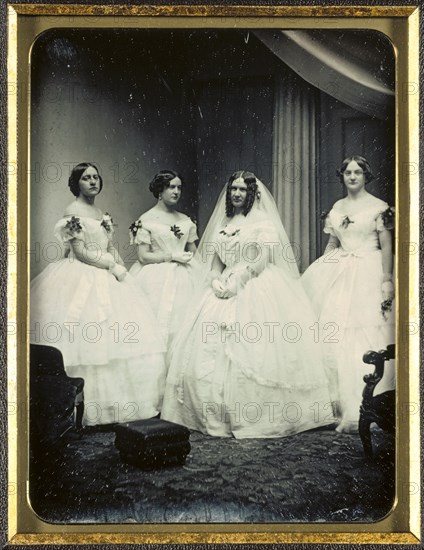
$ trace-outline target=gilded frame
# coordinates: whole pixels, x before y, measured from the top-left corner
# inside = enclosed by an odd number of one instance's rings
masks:
[[[419,402],[418,378],[419,374],[418,299],[419,264],[417,248],[409,248],[410,252],[402,262],[397,253],[397,291],[400,281],[408,285],[408,293],[396,293],[400,297],[397,315],[397,354],[409,376],[399,380],[398,422],[402,411],[404,428],[397,434],[398,463],[397,502],[391,514],[378,523],[360,524],[255,524],[107,525],[73,525],[63,526],[44,523],[32,512],[27,499],[27,481],[24,474],[28,458],[27,453],[17,451],[26,447],[28,420],[21,422],[15,407],[27,399],[27,377],[23,367],[29,363],[27,342],[20,342],[12,329],[8,335],[8,452],[9,490],[8,543],[14,545],[43,544],[158,543],[164,544],[223,543],[355,543],[416,544],[420,539],[420,462],[413,456],[413,449],[419,447],[420,420],[416,408]],[[419,174],[418,165],[419,105],[418,101],[419,9],[415,6],[244,6],[133,5],[10,4],[8,8],[8,84],[25,82],[28,66],[28,54],[33,37],[59,18],[63,26],[75,26],[78,16],[85,16],[77,25],[107,27],[125,24],[129,26],[158,26],[165,18],[167,23],[207,26],[239,24],[247,17],[251,26],[279,26],[289,17],[291,28],[331,28],[336,20],[343,20],[343,26],[382,30],[394,41],[398,58],[397,89],[406,91],[406,95],[397,94],[397,123],[396,196],[399,213],[397,221],[397,252],[403,246],[419,244]],[[8,230],[11,243],[28,242],[28,192],[24,170],[28,157],[28,106],[25,97],[8,92],[8,148],[9,184]],[[27,302],[29,281],[27,259],[9,253],[8,282],[8,323],[24,322],[28,319]]]

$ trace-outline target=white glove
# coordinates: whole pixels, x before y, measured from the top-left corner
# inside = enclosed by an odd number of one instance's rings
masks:
[[[384,283],[383,281],[381,288],[384,301],[385,300],[393,300],[394,298],[394,286],[392,281],[385,281]]]
[[[177,253],[173,253],[172,256],[172,261],[183,264],[190,262],[193,256],[193,253],[188,251],[183,251],[185,252]]]
[[[128,273],[126,268],[120,264],[114,263],[109,269],[109,270],[115,277],[119,282],[123,281],[127,274]]]
[[[225,292],[225,287],[224,285],[220,279],[215,279],[211,281],[211,286],[213,290],[215,295],[219,298],[223,298],[224,290]]]

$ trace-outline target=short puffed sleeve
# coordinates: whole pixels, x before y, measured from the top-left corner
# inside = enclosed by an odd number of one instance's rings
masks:
[[[395,226],[395,209],[386,205],[387,208],[379,212],[376,218],[376,232],[380,232],[384,230],[393,230]]]
[[[85,228],[83,223],[80,218],[75,216],[63,218],[56,223],[54,230],[54,234],[57,239],[64,245],[68,247],[71,240],[75,239],[84,240]]]
[[[138,245],[145,244],[151,244],[151,234],[143,225],[140,219],[131,224],[129,230],[130,240],[130,244],[134,244]]]
[[[189,233],[187,241],[188,243],[192,243],[198,240],[199,239],[197,233],[197,228],[196,224],[192,221],[191,225],[190,223]]]
[[[330,212],[322,214],[322,218],[324,221],[323,233],[329,234],[333,236],[337,236],[334,230],[330,215]]]

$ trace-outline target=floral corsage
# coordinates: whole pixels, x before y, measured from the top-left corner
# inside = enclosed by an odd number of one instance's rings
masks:
[[[67,221],[65,226],[65,230],[69,236],[73,236],[76,233],[80,233],[82,230],[82,226],[80,222],[80,218],[73,216],[72,216],[70,220]]]
[[[114,225],[113,220],[110,214],[106,213],[105,213],[102,218],[101,225],[105,229],[107,233],[113,233],[113,229]]]
[[[330,210],[323,210],[320,215],[320,219],[322,222],[326,222],[325,221],[328,216],[330,212]]]
[[[387,230],[393,230],[395,226],[395,208],[393,207],[388,207],[386,210],[381,213],[381,218],[383,222],[384,226]]]
[[[133,239],[136,237],[138,230],[142,228],[142,222],[139,220],[138,220],[134,222],[129,226],[130,235]]]
[[[347,229],[349,225],[354,223],[354,221],[350,220],[351,219],[347,216],[349,215],[345,215],[342,219],[340,225],[343,229]]]
[[[386,320],[387,322],[388,316],[388,312],[389,314],[392,310],[392,306],[393,300],[394,299],[390,298],[385,300],[381,303],[381,313],[385,321]]]
[[[174,225],[170,227],[171,232],[173,232],[175,236],[179,239],[184,235],[184,234],[179,227],[180,226]]]
[[[236,235],[240,232],[240,229],[230,224],[227,224],[219,233],[228,237],[232,237]]]

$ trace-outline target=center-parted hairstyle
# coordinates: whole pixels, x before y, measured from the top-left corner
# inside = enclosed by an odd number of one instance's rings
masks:
[[[354,155],[344,159],[339,170],[337,170],[337,174],[340,178],[341,183],[344,183],[343,175],[349,163],[355,161],[360,167],[363,170],[365,179],[365,184],[367,184],[374,179],[375,176],[373,174],[369,162],[363,157],[358,155]]]
[[[103,181],[98,169],[96,165],[88,162],[80,163],[72,169],[71,173],[68,180],[68,185],[73,195],[77,197],[80,195],[80,191],[79,182],[84,172],[90,167],[94,168],[97,172],[99,176],[100,186],[100,192],[103,186]]]
[[[258,186],[256,182],[256,176],[252,172],[246,171],[237,171],[230,176],[227,186],[226,193],[226,215],[229,217],[234,217],[235,209],[231,201],[231,186],[234,181],[239,178],[242,178],[247,187],[247,191],[246,200],[244,204],[242,213],[246,216],[250,211],[254,203]]]
[[[181,177],[176,171],[172,170],[162,170],[155,175],[152,180],[149,184],[149,189],[153,194],[156,199],[158,199],[160,194],[164,191],[165,188],[169,187],[170,182],[175,178],[179,178],[183,184],[183,181]]]

